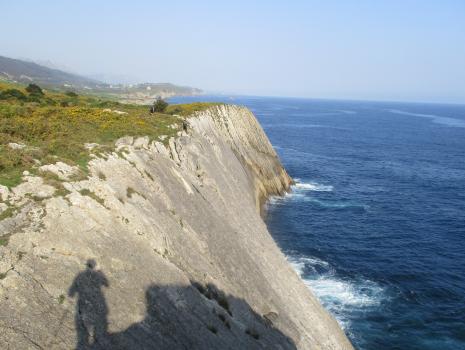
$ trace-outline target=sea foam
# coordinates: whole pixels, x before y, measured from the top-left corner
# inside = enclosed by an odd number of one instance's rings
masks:
[[[301,190],[306,191],[306,190],[310,191],[325,192],[330,192],[334,190],[334,187],[330,185],[326,185],[320,184],[313,182],[301,182],[300,179],[296,178],[297,179],[293,179],[297,182],[293,185],[293,189],[297,191]]]
[[[295,270],[300,276],[304,282],[317,297],[323,305],[337,320],[344,329],[350,328],[350,324],[351,314],[365,311],[380,304],[381,300],[385,298],[384,288],[373,282],[368,280],[347,280],[338,277],[335,271],[329,263],[314,257],[289,255],[287,258]]]

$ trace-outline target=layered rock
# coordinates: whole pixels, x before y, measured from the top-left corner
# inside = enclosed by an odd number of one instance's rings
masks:
[[[49,193],[51,187],[31,175],[24,179],[35,186],[20,185],[22,190],[3,191],[10,204],[19,204],[16,214],[0,222],[0,235],[6,244],[0,245],[0,348],[21,349],[67,349],[71,348],[146,349],[352,349],[351,345],[335,321],[322,307],[292,269],[269,234],[259,212],[260,205],[268,195],[285,193],[291,183],[268,139],[252,114],[245,108],[233,106],[218,106],[199,113],[189,119],[177,138],[171,138],[166,145],[143,138],[118,140],[115,153],[96,157],[88,164],[91,174],[87,179],[74,182],[62,177],[66,193],[37,198],[34,193]]]

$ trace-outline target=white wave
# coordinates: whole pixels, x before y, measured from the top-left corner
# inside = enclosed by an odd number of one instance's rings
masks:
[[[302,200],[305,196],[304,194],[300,193],[293,192],[290,192],[286,193],[282,196],[277,196],[279,195],[269,197],[268,200],[268,204],[273,205],[283,204],[283,203],[288,201],[289,200],[296,200],[294,199]]]
[[[293,186],[294,189],[301,190],[315,191],[322,192],[329,192],[333,191],[334,187],[330,185],[325,185],[312,182],[304,183],[306,182],[300,182],[300,179],[295,179],[296,183]]]
[[[380,303],[379,295],[382,289],[373,282],[367,280],[357,284],[351,282],[325,277],[324,276],[316,279],[308,279],[304,281],[324,303],[333,303],[344,307],[353,306],[359,307],[374,306]],[[330,307],[334,308],[335,304]]]
[[[271,196],[268,200],[267,205],[270,206],[282,205],[291,201],[297,201],[313,203],[314,204],[321,208],[332,210],[340,210],[349,209],[369,211],[370,207],[367,205],[349,201],[340,201],[322,200],[315,198],[308,194],[308,192],[330,192],[334,190],[334,186],[320,184],[313,182],[302,182],[297,178],[293,179],[297,182],[290,187],[292,191],[287,193],[282,196]]]
[[[421,117],[425,118],[429,118],[433,121],[432,122],[444,125],[455,127],[465,127],[465,120],[460,119],[429,114],[414,113],[400,110],[392,109],[388,109],[387,111],[391,113],[403,115]]]
[[[303,257],[287,256],[288,260],[307,286],[313,292],[323,305],[338,321],[343,328],[347,329],[350,325],[350,313],[356,311],[362,311],[365,309],[377,306],[385,296],[383,288],[371,281],[367,280],[351,281],[338,278],[334,270],[329,263],[314,257]]]
[[[324,185],[313,182],[304,183],[299,181],[301,179],[295,178],[296,183],[291,186],[291,192],[286,193],[282,196],[272,196],[268,198],[267,205],[271,205],[271,206],[283,204],[291,200],[304,201],[312,201],[313,199],[307,196],[306,193],[311,191],[320,192],[328,192],[333,191],[333,186],[328,185]]]
[[[305,269],[309,268],[316,273],[315,266],[321,266],[325,268],[329,268],[329,263],[315,257],[302,257],[296,258],[288,255],[287,259],[299,275],[302,276],[304,273]]]

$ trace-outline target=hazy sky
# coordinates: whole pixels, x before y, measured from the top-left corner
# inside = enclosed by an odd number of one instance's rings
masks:
[[[0,0],[0,55],[53,62],[75,72],[88,75],[101,73],[115,77],[120,76],[139,81],[170,82],[198,87],[208,91],[255,95],[268,95],[328,98],[455,102],[465,103],[465,1],[431,0],[341,1],[256,1],[250,0],[218,1],[144,1],[140,0],[122,1],[43,1]]]

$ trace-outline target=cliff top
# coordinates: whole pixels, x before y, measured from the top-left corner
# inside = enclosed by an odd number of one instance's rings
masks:
[[[74,92],[60,92],[36,89],[29,89],[22,85],[0,82],[0,185],[11,187],[21,182],[21,176],[25,170],[33,173],[41,166],[59,161],[72,166],[78,166],[83,175],[87,172],[87,164],[90,159],[90,150],[98,153],[113,150],[115,141],[122,136],[147,136],[152,140],[158,140],[165,142],[181,128],[183,117],[209,107],[211,103],[199,103],[176,105],[171,105],[162,113],[150,113],[147,106],[124,104],[102,98],[78,95]]]

